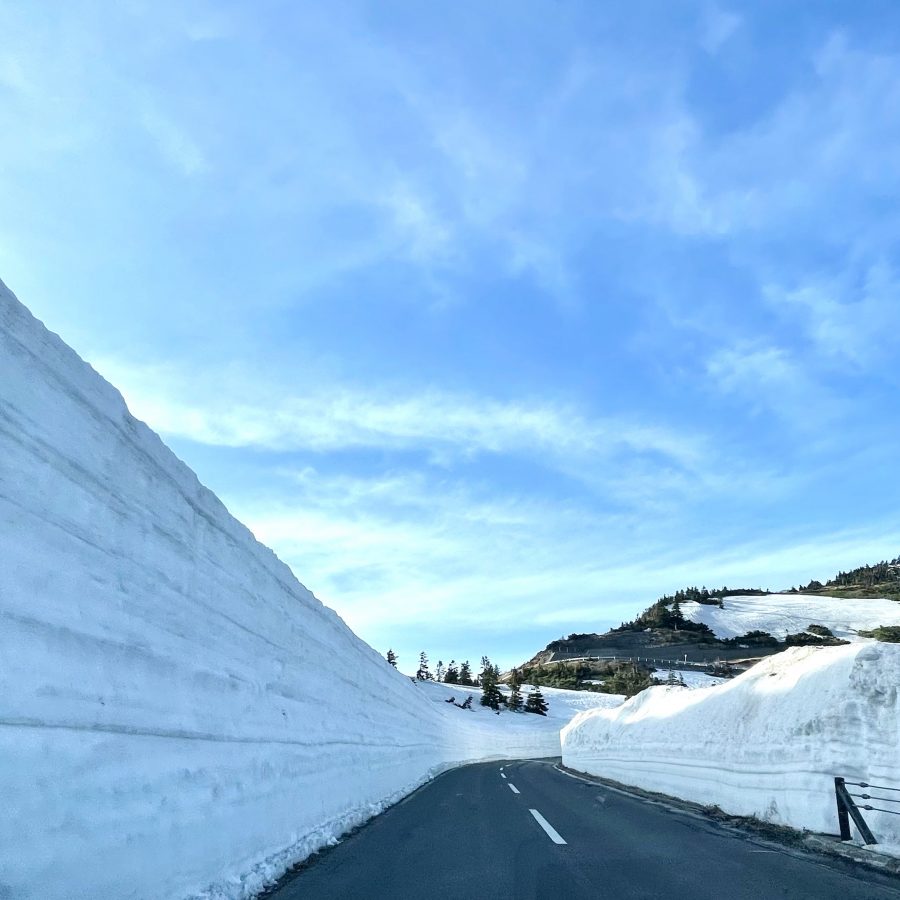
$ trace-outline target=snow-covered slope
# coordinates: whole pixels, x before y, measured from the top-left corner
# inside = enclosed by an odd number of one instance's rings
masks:
[[[654,677],[660,680],[665,681],[671,674],[682,680],[683,686],[692,689],[696,689],[705,688],[727,683],[730,679],[713,676],[702,672],[691,671],[673,670],[662,667],[654,673]]]
[[[419,682],[418,686],[431,701],[448,705],[447,700],[454,699],[460,704],[470,695],[474,698],[471,714],[480,726],[504,727],[507,741],[511,741],[514,733],[521,732],[533,743],[534,751],[530,756],[559,756],[561,751],[560,738],[560,729],[576,715],[586,710],[615,708],[624,702],[624,696],[600,693],[541,687],[541,691],[548,706],[546,717],[522,713],[516,714],[503,710],[499,716],[488,708],[479,705],[480,688],[433,682]],[[527,696],[531,686],[523,685],[521,689],[523,701]],[[501,686],[501,692],[509,696],[508,687]],[[538,747],[543,747],[546,752],[538,753]]]
[[[687,619],[708,625],[719,638],[737,637],[753,630],[765,631],[782,640],[787,634],[805,631],[811,623],[828,626],[838,638],[857,640],[857,632],[883,625],[900,625],[900,602],[884,599],[850,599],[811,595],[787,594],[772,595],[727,597],[723,601],[723,608],[692,602],[682,604],[682,612]]]
[[[0,283],[0,798],[0,897],[42,900],[163,900],[193,896],[235,898],[251,896],[266,880],[415,787],[434,772],[465,759],[558,753],[558,736],[496,721],[467,720],[465,711],[429,701],[422,690],[390,667],[296,580],[288,568],[250,534],[145,425],[130,416],[120,395],[39,322]]]
[[[576,769],[705,804],[714,804],[731,813],[756,816],[767,821],[829,833],[837,832],[833,782],[834,775],[900,789],[900,644],[858,643],[836,647],[791,649],[766,659],[732,681],[709,689],[650,688],[616,709],[584,712],[563,729],[563,764]],[[865,815],[879,841],[900,844],[900,816],[872,812]]]

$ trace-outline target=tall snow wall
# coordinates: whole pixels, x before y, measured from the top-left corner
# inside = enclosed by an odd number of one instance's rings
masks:
[[[540,755],[548,750],[513,735],[509,746],[463,724],[461,728],[350,631],[337,615],[317,600],[127,408],[120,394],[44,327],[0,284],[0,799],[0,899],[99,900],[248,897],[289,866],[455,762],[497,755]]]
[[[672,687],[649,688],[616,709],[586,712],[575,717],[562,731],[563,764],[589,773],[778,824],[825,833],[838,833],[833,777],[900,789],[900,644],[858,643],[840,647],[792,649],[767,659],[725,685],[693,691]],[[864,816],[881,844],[900,845],[900,816],[872,811]],[[889,798],[900,799],[895,791],[870,791]],[[898,804],[863,801],[890,809]]]

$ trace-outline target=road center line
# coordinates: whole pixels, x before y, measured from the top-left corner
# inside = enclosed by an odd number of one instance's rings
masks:
[[[568,844],[559,834],[536,809],[530,809],[529,811],[538,823],[554,843],[560,845]]]
[[[520,792],[516,787],[515,785],[508,781],[508,785],[512,792],[516,794],[520,794]]]
[[[504,780],[505,779],[508,777],[503,773],[501,771],[501,776]]]

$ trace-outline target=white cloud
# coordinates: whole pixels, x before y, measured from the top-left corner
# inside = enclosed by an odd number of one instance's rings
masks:
[[[622,417],[592,418],[571,405],[527,399],[506,401],[427,388],[395,393],[382,388],[363,389],[338,384],[316,385],[303,394],[286,391],[284,384],[264,383],[228,370],[189,372],[170,366],[136,366],[105,358],[94,365],[121,390],[133,413],[167,436],[173,435],[212,445],[321,452],[353,448],[409,449],[463,457],[484,453],[542,457],[552,465],[620,454],[649,454],[663,456],[673,465],[694,469],[703,462],[705,450],[701,438]]]
[[[278,502],[251,496],[228,498],[229,507],[293,567],[299,578],[364,634],[404,625],[455,628],[478,622],[479,628],[496,629],[523,622],[568,630],[589,630],[630,618],[660,595],[689,584],[782,588],[814,576],[823,579],[859,562],[894,554],[900,539],[897,521],[872,524],[867,530],[800,537],[783,531],[764,534],[751,543],[731,544],[713,539],[672,542],[670,524],[647,522],[629,525],[618,517],[554,501],[538,501],[526,496],[489,499],[478,487],[461,483],[438,484],[421,476],[393,475],[369,479],[327,475],[309,470],[300,474],[300,493],[280,492]],[[481,508],[483,515],[470,516],[471,508]]]
[[[766,292],[767,299],[778,311],[799,322],[809,336],[817,353],[860,371],[883,369],[885,364],[893,361],[900,346],[900,303],[897,298],[900,285],[891,266],[881,260],[868,266],[862,278],[854,278],[852,269],[835,278],[812,279],[791,290],[770,285]]]
[[[795,356],[783,347],[744,342],[715,351],[707,361],[706,372],[715,387],[723,393],[736,395],[746,402],[753,413],[773,412],[789,425],[805,428],[813,428],[827,424],[841,410],[841,405]]]

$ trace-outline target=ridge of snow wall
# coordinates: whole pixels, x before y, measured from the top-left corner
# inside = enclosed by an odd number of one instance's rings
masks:
[[[716,805],[730,814],[753,816],[764,821],[824,833],[838,833],[833,777],[900,788],[900,645],[867,643],[836,647],[791,649],[764,660],[728,684],[692,691],[667,686],[648,689],[616,709],[591,711],[578,715],[561,731],[563,764],[580,771],[707,805]],[[900,845],[900,816],[866,811],[864,817],[881,844]],[[899,809],[897,804],[873,804]],[[884,795],[900,799],[893,791]]]
[[[130,416],[121,395],[26,310],[0,281],[0,792],[5,808],[0,821],[0,899],[249,898],[291,866],[453,764],[491,757],[548,755],[558,737],[535,739],[455,723],[450,712],[439,710],[296,580],[290,570],[250,533],[147,426]]]

